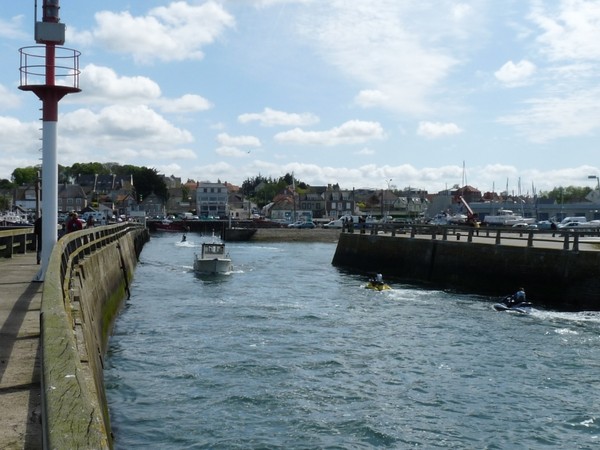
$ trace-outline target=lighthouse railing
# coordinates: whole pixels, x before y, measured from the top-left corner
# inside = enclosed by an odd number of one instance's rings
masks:
[[[20,55],[20,87],[35,86],[41,86],[46,84],[46,73],[48,70],[46,56],[46,46],[30,46],[19,49]],[[77,50],[57,46],[55,49],[55,59],[54,72],[56,85],[63,86],[79,90],[79,78],[80,74],[79,59],[81,53]]]

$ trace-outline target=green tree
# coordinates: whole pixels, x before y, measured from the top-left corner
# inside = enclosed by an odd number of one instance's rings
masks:
[[[585,201],[585,197],[593,190],[589,187],[583,187],[571,186],[565,187],[559,186],[547,192],[541,192],[540,197],[549,199],[553,200],[557,203],[570,203],[581,202]]]
[[[181,187],[181,193],[182,199],[187,200],[190,194],[190,191],[188,187],[184,184],[182,184]]]
[[[9,197],[2,195],[0,195],[0,211],[8,210],[9,209],[11,204],[10,199]]]
[[[40,169],[35,167],[30,166],[23,168],[17,168],[12,172],[11,177],[15,185],[20,186],[35,183]]]
[[[76,163],[71,166],[67,172],[71,177],[75,178],[80,175],[106,175],[111,173],[109,168],[103,163],[97,162],[92,162],[88,163]]]
[[[290,186],[295,185],[297,193],[302,193],[309,189],[309,185],[294,178],[292,174],[287,173],[277,179],[267,178],[259,174],[257,177],[249,178],[242,183],[241,190],[244,195],[261,207],[272,201],[272,199]],[[260,189],[256,189],[260,186]]]
[[[11,180],[5,179],[0,179],[0,189],[13,189],[15,186],[15,184],[10,181]]]
[[[168,199],[168,190],[163,178],[156,169],[144,167],[139,167],[131,165],[124,165],[126,166],[113,167],[113,169],[117,175],[126,176],[133,175],[133,182],[138,201],[142,200],[153,193],[165,201]]]

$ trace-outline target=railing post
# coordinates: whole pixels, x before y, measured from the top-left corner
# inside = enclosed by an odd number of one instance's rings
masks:
[[[5,239],[6,247],[3,256],[6,258],[10,258],[12,257],[13,249],[13,236],[11,235]]]
[[[533,247],[533,231],[530,231],[528,235],[527,247]]]
[[[26,234],[21,234],[16,236],[15,236],[17,243],[17,248],[16,253],[19,254],[25,254],[26,252]]]
[[[574,251],[578,251],[579,249],[579,233],[575,233],[574,236],[573,245],[572,250]]]
[[[502,231],[498,230],[496,232],[495,244],[498,245],[502,244],[501,243],[501,232]]]
[[[567,231],[564,235],[563,250],[568,250],[569,248],[569,234]]]

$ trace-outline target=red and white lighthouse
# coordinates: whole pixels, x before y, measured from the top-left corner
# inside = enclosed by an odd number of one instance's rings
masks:
[[[42,102],[43,119],[42,138],[42,237],[41,268],[36,277],[36,281],[43,281],[52,250],[57,241],[58,227],[58,178],[57,143],[58,102],[67,94],[80,92],[79,83],[79,60],[80,52],[59,46],[64,45],[65,35],[65,25],[60,23],[59,10],[59,0],[43,0],[43,22],[37,22],[37,0],[35,4],[36,15],[35,28],[35,42],[40,45],[20,48],[20,90],[34,92]]]

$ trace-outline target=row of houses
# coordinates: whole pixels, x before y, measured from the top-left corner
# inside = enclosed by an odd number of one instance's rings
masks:
[[[266,206],[259,211],[258,206],[243,195],[237,186],[227,183],[189,180],[184,184],[179,177],[164,177],[168,194],[166,200],[153,193],[140,200],[136,194],[132,178],[113,175],[80,175],[70,183],[64,183],[58,186],[58,209],[60,213],[91,209],[111,212],[120,215],[127,215],[134,211],[144,211],[148,217],[157,217],[193,211],[201,218],[251,218],[259,215],[277,220],[291,221],[301,217],[334,219],[349,214],[353,215],[361,211],[366,214],[382,216],[390,214],[417,217],[423,215],[427,206],[426,191],[408,190],[398,195],[389,190],[356,189],[346,190],[336,185],[318,186],[299,192],[290,187],[269,200]],[[21,186],[4,194],[12,199],[13,206],[24,211],[35,211],[43,195],[36,184]]]
[[[542,220],[569,215],[586,215],[590,220],[600,218],[600,195],[578,204],[562,204],[537,198],[483,193],[472,186],[456,187],[432,195],[423,190],[408,188],[400,191],[367,189],[342,189],[338,185],[314,186],[304,190],[296,190],[291,186],[279,193],[260,210],[257,205],[244,196],[238,187],[229,183],[189,180],[183,184],[180,178],[172,176],[164,178],[168,194],[166,200],[154,194],[138,199],[132,177],[119,177],[115,175],[79,175],[72,183],[60,185],[58,189],[58,209],[61,213],[94,209],[120,215],[129,215],[134,211],[144,211],[148,217],[155,217],[192,212],[202,218],[228,218],[245,219],[260,216],[275,220],[290,222],[303,217],[313,219],[336,219],[346,215],[358,215],[412,219],[432,217],[441,212],[455,213],[465,209],[460,197],[464,198],[479,217],[495,213],[499,207],[516,209],[524,216]],[[12,198],[14,206],[24,211],[35,211],[39,192],[35,185],[18,187],[12,193],[4,193]]]
[[[120,178],[113,175],[97,176],[82,175],[78,178],[76,183],[62,183],[58,185],[58,213],[66,213],[72,211],[83,211],[91,209],[109,211],[113,214],[127,214],[131,211],[138,209],[132,177]],[[37,184],[16,187],[12,192],[2,192],[4,196],[12,200],[12,207],[23,211],[35,212],[43,200],[43,193]]]
[[[404,195],[397,195],[388,190],[377,190],[359,189],[345,190],[333,185],[311,187],[307,190],[298,192],[291,186],[278,194],[261,208],[242,194],[237,186],[219,182],[189,182],[182,185],[176,178],[170,177],[167,182],[169,197],[166,203],[154,195],[144,200],[142,206],[149,216],[159,216],[194,211],[201,218],[222,218],[247,219],[259,216],[274,220],[290,222],[302,217],[313,219],[327,218],[335,219],[349,214],[353,215],[360,211],[365,214],[373,215],[398,214],[413,217],[423,216],[427,206],[426,192],[415,190],[406,191]]]

